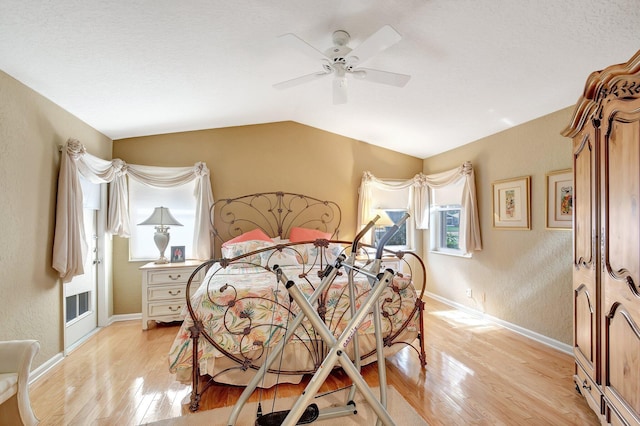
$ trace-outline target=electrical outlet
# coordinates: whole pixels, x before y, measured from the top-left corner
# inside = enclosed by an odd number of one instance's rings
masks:
[[[467,290],[466,288],[466,295],[468,298],[472,298],[472,289],[468,288]]]

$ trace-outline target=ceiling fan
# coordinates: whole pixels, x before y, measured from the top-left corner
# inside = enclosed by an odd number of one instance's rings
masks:
[[[367,68],[360,68],[359,65],[365,62],[378,53],[386,49],[400,40],[401,36],[397,31],[387,24],[365,40],[358,46],[353,49],[347,46],[350,40],[350,36],[344,29],[333,32],[333,46],[322,52],[292,33],[288,33],[278,37],[286,44],[313,58],[321,61],[322,71],[305,75],[275,84],[275,89],[285,89],[322,78],[330,75],[334,75],[333,84],[333,104],[343,104],[347,102],[347,76],[351,75],[356,78],[398,87],[404,87],[412,76],[408,75]]]

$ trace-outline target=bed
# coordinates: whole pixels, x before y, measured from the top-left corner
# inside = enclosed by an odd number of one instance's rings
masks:
[[[284,335],[287,326],[299,311],[274,271],[278,269],[297,284],[307,296],[314,292],[328,267],[341,266],[336,260],[345,258],[366,269],[374,264],[372,246],[360,245],[353,251],[352,241],[339,239],[341,211],[336,203],[299,194],[283,192],[253,194],[216,201],[211,210],[216,258],[203,263],[192,273],[193,278],[205,270],[206,274],[198,288],[191,288],[191,278],[187,286],[187,303],[183,322],[169,352],[169,368],[178,381],[192,385],[190,410],[197,411],[200,396],[212,382],[246,386],[270,351]],[[423,296],[426,278],[423,261],[415,253],[387,251],[396,266],[402,264],[381,299],[385,355],[390,355],[405,347],[413,348],[422,365],[426,365],[422,328]],[[305,374],[313,374],[329,350],[305,319],[299,327],[276,364],[263,379],[260,387],[270,387],[279,382],[298,383]],[[349,288],[353,288],[356,305],[365,298],[371,287],[366,275],[343,267],[314,304],[318,313],[332,332],[339,334],[351,317]],[[375,343],[372,321],[368,318],[359,326],[357,351],[352,343],[347,350],[353,360],[358,355],[363,365],[375,361]]]

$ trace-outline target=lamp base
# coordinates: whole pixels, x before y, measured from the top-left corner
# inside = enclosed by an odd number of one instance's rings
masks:
[[[154,241],[159,251],[159,258],[153,263],[158,264],[165,264],[170,262],[164,255],[165,250],[170,240],[170,236],[168,232],[169,227],[161,226],[157,226],[156,231],[154,235]]]

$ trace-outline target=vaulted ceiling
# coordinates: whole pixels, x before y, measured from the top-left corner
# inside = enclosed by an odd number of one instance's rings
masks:
[[[46,97],[112,139],[154,134],[291,120],[421,158],[436,154],[575,104],[590,72],[628,60],[640,47],[640,8],[637,0],[271,0],[134,0],[122,1],[72,0],[1,0],[0,5],[0,69]],[[332,46],[332,32],[344,29],[351,37],[348,47],[355,48],[384,25],[391,25],[403,38],[370,58],[362,66],[412,76],[403,88],[347,77],[348,102],[336,106],[332,100],[332,75],[284,90],[275,90],[276,83],[323,70],[321,62],[283,42],[282,34],[293,33],[321,52]]]

